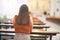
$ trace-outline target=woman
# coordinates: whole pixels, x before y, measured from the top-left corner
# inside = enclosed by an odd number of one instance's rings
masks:
[[[29,11],[27,5],[24,4],[20,7],[19,14],[14,17],[13,22],[13,23],[15,30],[16,33],[15,34],[14,40],[30,40],[30,32],[31,32],[33,27],[33,23],[32,16],[31,16]]]

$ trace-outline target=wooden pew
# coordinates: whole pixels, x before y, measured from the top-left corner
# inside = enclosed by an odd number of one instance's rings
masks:
[[[60,24],[60,16],[58,17],[47,17],[46,20],[57,24]]]
[[[33,24],[36,25],[44,25],[46,24],[37,18],[33,18]]]
[[[47,31],[47,28],[50,28],[50,26],[42,25],[43,26],[39,25],[33,25],[33,28],[36,29],[41,29],[45,28],[45,31]],[[15,28],[13,26],[13,24],[0,24],[0,30],[2,26],[6,26],[6,28],[9,27]]]
[[[50,40],[52,40],[52,36],[57,36],[55,35],[59,32],[52,32],[48,31],[50,32],[46,31],[41,31],[39,32],[31,32],[31,34],[35,34],[42,35],[49,35],[50,36]],[[0,33],[11,33],[15,33],[15,31],[11,31],[5,30],[0,30]],[[1,34],[0,35],[0,40],[1,38]]]
[[[33,18],[33,23],[34,25],[45,25],[45,23],[38,19],[38,18]],[[0,25],[1,23],[4,23],[4,24],[13,24],[12,21],[11,22],[8,22],[8,21],[7,22],[4,22],[4,21],[3,22],[0,22]],[[11,20],[11,19],[10,19]]]
[[[50,36],[50,40],[52,40],[52,36],[57,36],[55,35],[59,32],[52,32],[48,31],[50,32],[46,31],[41,31],[39,32],[31,32],[31,34],[35,34],[44,35],[49,35]],[[45,38],[45,40],[46,40],[46,39]]]
[[[50,28],[50,26],[42,25],[33,25],[33,29],[46,29],[43,31],[47,31],[48,28]]]
[[[33,29],[40,29],[38,30],[45,28],[45,31],[47,31],[47,28],[50,28],[50,26],[43,25],[39,26],[41,25],[33,25]],[[8,28],[7,27],[12,27],[13,29],[13,24],[0,24],[0,28],[1,27],[5,26],[6,28],[7,30]],[[37,38],[38,39],[43,38],[49,38],[47,36],[31,36],[36,38],[33,39]],[[5,34],[0,34],[3,36],[10,36],[7,34],[3,35]],[[12,36],[14,35],[9,35]],[[36,37],[40,37],[38,38]]]

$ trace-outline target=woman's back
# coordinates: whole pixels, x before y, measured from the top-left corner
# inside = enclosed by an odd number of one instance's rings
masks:
[[[29,25],[20,25],[16,23],[16,20],[17,16],[15,16],[13,21],[14,29],[15,27],[15,32],[19,33],[19,32],[23,33],[27,33],[28,34],[32,31],[33,25],[32,15],[31,17],[30,15],[30,21]]]

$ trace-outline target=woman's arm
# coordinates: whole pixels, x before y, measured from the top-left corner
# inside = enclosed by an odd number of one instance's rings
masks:
[[[30,17],[30,32],[32,32],[33,26],[33,19],[31,15]]]

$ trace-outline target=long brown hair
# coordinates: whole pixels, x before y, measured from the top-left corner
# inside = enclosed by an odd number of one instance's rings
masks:
[[[30,19],[28,7],[28,6],[24,4],[20,7],[18,16],[16,20],[16,23],[20,25],[29,25],[30,23]]]

